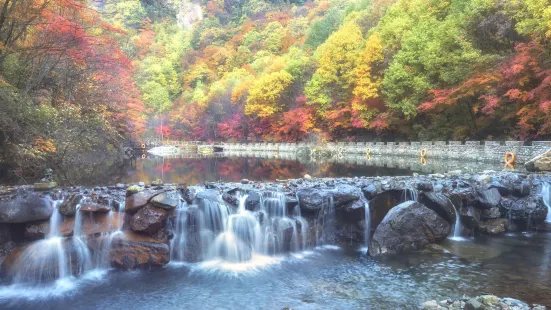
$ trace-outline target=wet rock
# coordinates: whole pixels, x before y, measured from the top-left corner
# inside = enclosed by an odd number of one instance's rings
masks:
[[[333,202],[336,209],[346,204],[360,199],[361,193],[360,189],[354,186],[349,185],[345,184],[338,184],[335,188],[331,190],[333,197]]]
[[[422,182],[418,182],[415,184],[415,188],[420,191],[429,192],[433,190],[433,185],[431,182],[425,181],[420,181]]]
[[[450,224],[454,224],[456,220],[456,211],[450,199],[445,195],[441,193],[430,192],[426,192],[419,195],[419,202],[420,202],[443,218]]]
[[[531,185],[529,181],[527,180],[523,180],[525,181],[515,183],[513,186],[513,190],[512,193],[514,196],[521,197],[525,197],[531,194]]]
[[[24,237],[29,240],[35,240],[42,239],[48,234],[50,227],[49,228],[49,223],[47,220],[46,222],[34,223],[26,223],[25,228]]]
[[[135,193],[127,197],[125,203],[125,212],[132,213],[134,213],[138,211],[138,210],[146,205],[152,197],[160,193],[160,191],[150,190],[144,190]]]
[[[480,213],[481,217],[483,220],[490,219],[495,219],[500,217],[501,215],[499,207],[491,207],[493,208],[481,210]]]
[[[223,200],[229,204],[235,207],[237,207],[239,204],[239,199],[235,196],[227,192],[224,192],[222,195],[222,200]]]
[[[502,196],[508,196],[511,194],[511,190],[509,187],[498,181],[495,180],[491,182],[488,188],[493,188],[497,189]]]
[[[300,207],[302,212],[310,213],[318,211],[329,204],[331,197],[331,193],[323,190],[312,188],[305,188],[297,191],[297,195],[299,202]]]
[[[499,298],[493,295],[483,295],[478,298],[482,304],[486,305],[487,306],[492,306],[498,303],[499,302]]]
[[[365,203],[360,200],[358,200],[349,203],[342,207],[340,212],[337,213],[340,219],[341,219],[345,222],[350,223],[357,223],[365,220]]]
[[[168,263],[170,259],[170,250],[167,244],[154,239],[131,232],[128,231],[113,239],[109,253],[108,258],[112,266],[122,269],[127,269],[148,268],[161,267]]]
[[[435,212],[420,203],[413,201],[407,201],[393,208],[384,218],[377,228],[373,236],[369,250],[370,256],[377,256],[392,255],[404,252],[419,250],[430,244],[443,240],[447,237],[450,231],[450,225]]]
[[[139,185],[132,185],[128,187],[126,193],[126,197],[129,197],[135,194],[136,193],[140,192],[145,184],[142,182],[140,182]]]
[[[365,185],[362,189],[362,192],[367,200],[371,200],[372,199],[378,194],[378,190],[376,186],[374,184],[370,184],[366,186]]]
[[[158,231],[165,226],[166,221],[167,217],[167,211],[164,209],[152,206],[147,206],[142,208],[132,216],[130,223],[132,230],[144,233],[150,236],[154,234]]]
[[[245,201],[245,208],[250,211],[256,211],[260,210],[261,206],[261,194],[258,192],[252,191],[251,193],[250,191]]]
[[[192,204],[192,203],[196,196],[196,194],[195,190],[193,190],[186,186],[184,186],[179,188],[178,189],[182,197],[188,204]]]
[[[502,199],[501,203],[501,207],[503,208],[503,213],[509,218],[513,220],[521,220],[542,221],[546,218],[548,210],[544,204],[541,198],[536,196],[531,196],[519,199],[507,198]]]
[[[477,209],[473,207],[465,207],[467,208],[462,208],[460,213],[462,225],[472,230],[473,229],[477,229],[479,228],[480,220],[481,222],[480,210]]]
[[[19,194],[14,197],[11,197],[0,200],[0,223],[24,223],[49,219],[53,212],[53,207],[51,201],[47,198],[42,197],[35,193],[27,193],[23,194]]]
[[[503,233],[508,230],[507,229],[508,225],[508,220],[506,219],[492,219],[485,222],[480,223],[479,226],[482,231],[486,233],[491,235],[495,235]]]
[[[89,202],[90,203],[85,203],[81,204],[81,206],[79,210],[82,212],[94,212],[105,213],[111,211],[111,207],[106,205],[103,205],[95,203]]]
[[[497,207],[501,199],[501,196],[499,192],[496,188],[492,188],[488,189],[479,189],[474,192],[475,198],[475,206],[481,209],[489,209],[493,207]]]
[[[378,195],[373,199],[369,203],[371,223],[371,227],[374,231],[382,221],[386,214],[394,207],[403,202],[403,190],[391,190],[382,193]]]
[[[180,201],[180,197],[177,191],[175,190],[171,190],[173,191],[166,191],[154,196],[150,199],[150,203],[158,207],[168,210],[174,209],[179,205]]]
[[[74,216],[76,212],[76,208],[77,206],[81,201],[84,197],[82,194],[73,194],[67,199],[58,207],[58,210],[62,215],[67,216]]]
[[[114,231],[118,229],[118,223],[126,223],[125,212],[113,212],[113,214],[101,213],[83,213],[81,220],[81,233],[84,235],[92,235]],[[60,234],[63,236],[72,236],[74,231],[75,217],[69,217],[71,218],[66,218],[60,227]]]

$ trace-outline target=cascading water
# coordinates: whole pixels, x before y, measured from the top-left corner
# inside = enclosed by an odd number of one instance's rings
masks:
[[[72,251],[70,259],[73,261],[73,256],[76,264],[76,268],[77,274],[82,274],[91,269],[92,260],[90,251],[86,243],[86,235],[83,234],[82,225],[83,227],[83,214],[80,210],[81,205],[79,203],[76,207],[76,212],[75,212],[73,233],[72,244]]]
[[[403,196],[403,200],[404,202],[409,200],[416,201],[418,200],[418,191],[414,188],[411,186],[409,185],[404,188]]]
[[[317,230],[319,229],[321,230],[319,234],[317,233],[317,237],[319,235],[319,240],[317,240],[317,245],[323,245],[331,243],[330,239],[333,235],[335,231],[335,208],[334,203],[333,196],[330,196],[328,200],[323,203],[322,208],[318,214],[317,225]]]
[[[371,236],[371,217],[370,212],[369,201],[366,201],[364,205],[365,211],[365,216],[364,235],[364,239],[367,251],[369,248]]]
[[[548,208],[548,212],[546,218],[546,222],[550,222],[551,224],[551,184],[546,182],[544,182],[542,186],[542,195],[543,201],[547,208]]]
[[[62,201],[52,201],[53,208],[53,212],[49,222],[49,231],[45,239],[37,241],[29,245],[22,251],[15,268],[16,273],[13,276],[13,282],[17,284],[39,284],[63,278],[71,275],[70,260],[66,251],[66,242],[60,235],[59,228],[62,218],[57,209]]]
[[[462,226],[461,221],[461,217],[459,211],[456,207],[451,200],[448,199],[453,207],[455,211],[455,215],[456,219],[455,221],[453,233],[453,237],[451,238],[450,239],[458,241],[464,240],[464,239],[461,235]]]
[[[236,263],[248,262],[255,257],[278,254],[287,251],[298,251],[304,248],[308,226],[306,222],[300,215],[300,209],[295,207],[291,217],[287,215],[286,197],[282,192],[262,192],[259,203],[252,212],[244,206],[248,196],[244,195],[238,197],[239,202],[237,208],[228,207],[220,198],[213,195],[205,195],[196,200],[197,204],[183,205],[176,209],[176,216],[173,222],[174,237],[171,242],[171,260],[176,261],[199,260],[213,261],[220,260],[225,262]],[[199,219],[195,223],[189,223],[195,219]],[[195,253],[189,249],[196,249]]]

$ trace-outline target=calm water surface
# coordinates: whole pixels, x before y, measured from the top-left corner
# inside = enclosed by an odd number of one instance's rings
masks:
[[[23,288],[4,287],[0,289],[0,309],[7,309],[259,309],[280,309],[287,306],[296,309],[415,309],[426,300],[478,294],[485,292],[516,298],[551,306],[551,295],[548,288],[551,283],[551,234],[518,234],[496,238],[479,237],[475,240],[445,242],[444,247],[450,250],[449,254],[422,254],[404,255],[388,261],[374,261],[356,249],[330,246],[283,257],[258,258],[247,264],[225,264],[218,262],[208,262],[193,264],[170,265],[158,271],[110,272],[87,279],[64,284],[55,289],[48,288],[31,290]]]

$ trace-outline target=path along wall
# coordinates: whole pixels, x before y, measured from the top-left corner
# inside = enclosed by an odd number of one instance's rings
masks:
[[[515,158],[515,163],[523,163],[551,148],[551,141],[534,141],[529,145],[525,145],[524,141],[447,141],[433,141],[431,142],[369,142],[347,143],[329,143],[321,145],[302,143],[248,143],[226,144],[221,145],[225,151],[237,151],[256,152],[260,151],[273,152],[294,152],[304,148],[318,148],[344,154],[361,154],[365,155],[369,152],[373,155],[419,157],[422,149],[426,150],[427,158],[450,159],[484,162],[504,162],[504,157],[506,153],[510,152],[514,154]]]

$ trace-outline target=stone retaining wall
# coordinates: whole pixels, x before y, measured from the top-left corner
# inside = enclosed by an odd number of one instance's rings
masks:
[[[523,163],[551,148],[551,141],[534,141],[529,145],[525,145],[524,141],[432,141],[430,142],[350,142],[328,143],[324,145],[320,145],[301,143],[248,143],[226,144],[221,145],[225,152],[239,151],[246,152],[294,152],[304,148],[320,148],[338,153],[347,154],[359,154],[366,155],[368,151],[373,155],[385,155],[411,157],[419,157],[420,151],[425,148],[427,154],[427,158],[450,159],[484,162],[504,162],[504,157],[507,152],[512,152],[515,156],[515,163]]]

